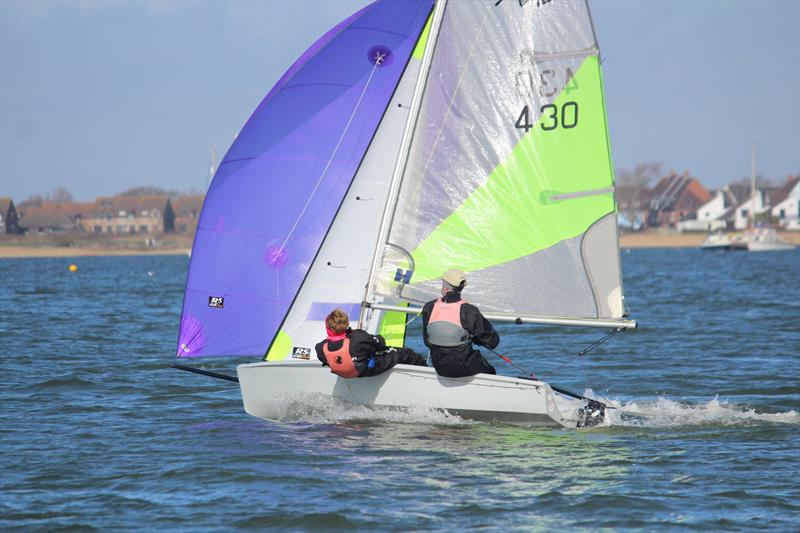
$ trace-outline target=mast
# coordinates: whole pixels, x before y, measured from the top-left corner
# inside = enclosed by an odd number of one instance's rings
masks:
[[[403,173],[408,159],[412,135],[421,105],[423,91],[426,84],[434,50],[447,0],[436,0],[429,35],[424,49],[420,73],[416,83],[410,106],[409,114],[404,131],[397,160],[393,172],[388,195],[374,249],[374,253],[367,281],[364,298],[359,318],[359,328],[363,328],[365,324],[368,306],[374,297],[373,283],[375,274],[381,260],[385,242],[388,236],[391,218],[396,205]]]
[[[755,143],[752,144],[751,165],[751,206],[749,220],[751,228],[755,227],[756,191],[756,145]]]
[[[206,191],[209,187],[216,171],[216,147],[214,143],[212,143],[210,149],[210,156],[208,176],[206,186]]]

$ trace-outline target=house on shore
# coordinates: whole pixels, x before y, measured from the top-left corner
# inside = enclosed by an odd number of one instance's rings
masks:
[[[784,185],[772,199],[772,207],[770,212],[772,220],[777,222],[778,226],[787,230],[800,230],[800,176],[789,176]]]
[[[20,210],[19,226],[24,233],[37,235],[63,233],[81,229],[81,220],[85,217],[90,216],[93,210],[93,203],[61,202],[44,202],[40,205],[28,206]]]
[[[686,222],[695,222],[694,226],[689,229],[701,231],[708,231],[720,229],[724,229],[733,224],[734,210],[741,202],[737,198],[736,192],[729,185],[716,191],[712,191],[712,196],[709,201],[698,208],[697,212],[696,221],[685,221],[684,226],[692,226],[692,224],[686,224]]]
[[[171,198],[172,205],[175,215],[175,233],[188,233],[192,234],[195,232],[203,202],[205,196],[201,195],[189,195]]]
[[[77,231],[95,234],[120,235],[169,233],[175,230],[175,215],[169,198],[165,194],[151,196],[125,196],[99,197],[93,202],[80,203],[72,202],[42,202],[37,205],[27,205],[19,211],[19,227],[21,232],[32,234],[51,234]]]
[[[19,218],[13,201],[10,197],[0,197],[0,235],[8,234],[6,235],[19,234],[23,232],[19,226],[18,223]]]
[[[127,196],[97,197],[92,215],[81,220],[80,226],[85,231],[90,233],[119,235],[132,234],[149,234],[168,233],[173,231],[175,227],[175,215],[170,199],[165,195],[155,195],[151,196]]]
[[[756,219],[769,212],[769,205],[765,191],[761,189],[756,189],[755,193],[747,196],[736,208],[734,212],[734,221],[733,225],[735,230],[742,230],[748,227],[754,214]]]
[[[661,178],[653,190],[647,205],[647,226],[662,226],[675,227],[678,222],[697,218],[697,210],[711,200],[711,195],[699,181],[685,172],[679,175],[673,171],[670,175]]]
[[[741,230],[747,228],[754,219],[755,224],[762,225],[778,226],[785,229],[800,229],[798,222],[798,212],[800,201],[800,176],[794,176],[787,179],[782,187],[757,188],[754,195],[749,193],[736,208],[734,216],[734,229]],[[750,214],[754,210],[754,217]]]

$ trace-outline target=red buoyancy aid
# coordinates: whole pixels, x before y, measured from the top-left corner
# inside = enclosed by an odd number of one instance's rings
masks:
[[[350,352],[350,338],[348,337],[342,341],[342,346],[336,350],[330,350],[329,345],[330,341],[326,340],[322,345],[322,349],[331,372],[345,378],[357,378],[359,374],[353,362]]]
[[[463,300],[447,303],[437,298],[430,315],[427,327],[428,340],[431,344],[444,347],[460,346],[470,341],[470,337],[469,332],[462,327],[461,322],[460,313],[462,305],[467,302]]]

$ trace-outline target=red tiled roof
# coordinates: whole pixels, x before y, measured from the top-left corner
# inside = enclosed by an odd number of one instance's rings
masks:
[[[35,214],[39,215],[46,214],[61,214],[73,217],[82,217],[91,215],[94,212],[95,204],[86,202],[82,203],[74,202],[43,202],[41,206],[32,206],[24,209],[24,216],[31,214]]]
[[[774,206],[783,201],[787,197],[789,192],[781,188],[782,189],[769,189],[765,190],[767,201],[767,205]]]
[[[734,203],[738,205],[751,198],[751,187],[749,184],[739,183],[735,183],[728,186],[728,190],[730,191],[734,198]]]
[[[110,214],[116,216],[121,212],[128,214],[138,214],[144,211],[150,211],[155,209],[162,213],[165,210],[168,199],[167,195],[156,195],[154,196],[126,196],[98,197],[96,200],[96,213],[99,215],[106,215]]]
[[[679,207],[682,209],[689,207],[697,207],[708,200],[709,194],[702,185],[696,178],[692,177],[686,172],[680,175],[673,172],[668,176],[662,177],[653,190],[648,202],[650,209],[662,211],[672,211]],[[687,198],[687,194],[694,198],[694,199]],[[677,206],[680,202],[681,206]]]
[[[24,214],[19,221],[19,226],[25,228],[37,228],[41,227],[54,228],[68,228],[77,226],[76,220],[87,214],[87,207],[93,204],[65,203],[56,203],[46,202],[38,207],[29,207],[24,210]]]
[[[789,194],[798,182],[800,182],[800,176],[788,176],[783,188],[787,195]]]

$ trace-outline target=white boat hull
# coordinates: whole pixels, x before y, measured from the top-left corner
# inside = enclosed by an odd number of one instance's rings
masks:
[[[726,251],[732,249],[732,243],[724,244],[714,243],[712,244],[702,244],[700,248],[706,250],[722,250]]]
[[[734,242],[733,250],[747,250],[753,252],[778,251],[786,251],[795,249],[796,245],[779,238],[775,230],[771,228],[751,228]]]
[[[793,244],[784,242],[762,242],[755,241],[747,243],[747,249],[752,252],[773,251],[785,251],[792,250],[796,247]]]
[[[711,250],[730,250],[733,244],[733,240],[728,235],[719,233],[709,234],[701,246],[702,249]]]
[[[405,365],[398,365],[389,371],[375,377],[348,379],[340,378],[315,362],[288,361],[251,363],[238,366],[237,371],[245,410],[248,414],[267,420],[281,419],[287,400],[292,401],[299,395],[327,395],[355,404],[406,409],[419,407],[442,410],[466,419],[520,423],[538,426],[575,427],[578,420],[564,418],[556,403],[556,395],[547,383],[532,380],[484,374],[463,378],[449,378],[438,376],[433,368]]]

